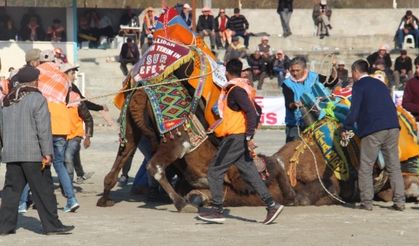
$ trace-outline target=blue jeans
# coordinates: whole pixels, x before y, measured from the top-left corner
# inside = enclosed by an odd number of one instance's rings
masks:
[[[246,34],[243,32],[235,32],[235,36],[234,34],[235,37],[238,36],[242,37],[244,40],[244,44],[247,49],[249,45],[249,34],[244,35]]]
[[[412,30],[407,34],[404,33],[403,30],[398,30],[397,33],[397,46],[398,48],[402,48],[402,45],[404,41],[404,37],[409,34],[413,35],[415,39],[415,46],[418,47],[419,47],[419,29],[415,29],[417,30]]]
[[[82,137],[76,137],[67,141],[67,146],[65,152],[65,164],[71,181],[75,180],[74,179],[74,170],[76,170],[77,176],[83,176],[84,174],[80,161],[80,153]]]
[[[151,149],[151,145],[149,141],[146,137],[142,136],[138,144],[138,148],[144,156],[144,159],[141,165],[139,170],[137,171],[133,184],[133,186],[148,186],[150,187],[155,186],[156,181],[148,174],[146,167],[152,156]]]
[[[26,204],[28,202],[28,198],[30,189],[28,183],[27,183],[24,188],[21,195],[19,203],[19,206],[23,204]]]
[[[53,147],[54,151],[53,166],[64,191],[65,196],[70,200],[71,199],[75,197],[73,186],[66,168],[64,163],[64,159],[67,142],[65,137],[57,136],[53,136]]]

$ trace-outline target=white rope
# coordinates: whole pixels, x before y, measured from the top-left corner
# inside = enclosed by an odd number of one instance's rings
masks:
[[[346,204],[346,202],[342,200],[338,197],[331,193],[326,187],[321,179],[318,167],[317,159],[314,153],[314,152],[309,145],[304,139],[301,134],[301,132],[299,126],[297,126],[298,135],[307,148],[308,148],[312,155],[314,160],[316,171],[317,177],[322,187],[327,194],[334,199],[343,204]],[[296,109],[299,110],[299,108]]]

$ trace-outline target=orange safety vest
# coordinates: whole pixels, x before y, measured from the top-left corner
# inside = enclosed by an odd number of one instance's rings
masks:
[[[65,103],[55,102],[48,102],[48,107],[50,112],[51,118],[51,122],[52,134],[55,135],[68,135],[70,132],[70,116],[69,111]]]
[[[230,81],[225,88],[226,88],[230,85],[233,85],[227,92],[224,88],[221,93],[220,98],[218,102],[218,108],[220,115],[223,120],[214,130],[215,135],[218,137],[223,137],[234,134],[241,134],[246,132],[246,120],[244,112],[240,111],[235,111],[228,107],[227,99],[230,92],[233,88],[237,86],[243,88],[247,93],[250,100],[254,103],[256,92],[254,88],[248,84],[248,79],[237,78]]]
[[[80,117],[78,111],[78,107],[70,107],[68,109],[70,117],[70,132],[67,136],[68,141],[69,140],[72,139],[76,137],[84,137],[84,123],[82,119]]]

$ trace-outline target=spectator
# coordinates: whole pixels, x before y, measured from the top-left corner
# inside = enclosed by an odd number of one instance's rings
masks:
[[[330,8],[327,4],[327,0],[320,0],[320,2],[314,6],[313,11],[312,17],[315,25],[317,29],[316,34],[318,37],[319,35],[322,40],[325,36],[329,36],[329,29],[333,29],[330,23],[330,19],[332,14],[332,10]]]
[[[153,35],[151,34],[150,33],[147,37],[147,38],[146,42],[142,45],[141,50],[141,55],[142,57],[145,53],[153,43]]]
[[[29,9],[28,7],[28,12],[24,14],[24,15],[21,20],[20,25],[21,29],[22,28],[28,25],[31,19],[34,18],[36,19],[37,24],[43,27],[42,19],[40,17],[36,12],[36,8],[34,7],[30,7]]]
[[[68,63],[67,57],[66,56],[63,52],[61,48],[55,48],[54,50],[55,58],[55,62],[58,64]]]
[[[156,15],[155,17],[154,11],[152,7],[149,7],[145,10],[145,14],[143,20],[142,31],[140,37],[140,45],[142,45],[144,43],[145,39],[148,35],[149,34],[153,34],[158,17]]]
[[[278,50],[276,53],[273,64],[273,70],[276,75],[277,75],[278,83],[278,87],[281,87],[284,80],[288,72],[290,59],[289,58],[282,50]]]
[[[271,77],[273,77],[273,62],[274,58],[272,50],[270,45],[269,44],[269,40],[268,36],[264,36],[261,38],[261,42],[260,45],[259,43],[257,48],[262,56],[263,60],[264,60],[267,74]]]
[[[244,58],[247,54],[246,53],[246,49],[244,45],[240,43],[240,41],[238,37],[232,37],[232,43],[227,49],[225,54],[224,59],[225,64],[232,59]]]
[[[415,70],[414,77],[407,81],[404,90],[403,98],[402,102],[402,106],[407,110],[414,116],[416,120],[416,124],[417,124],[419,128],[419,56],[414,60]],[[419,136],[419,130],[418,132],[418,138]]]
[[[77,178],[76,183],[80,184],[91,177],[93,172],[85,173],[82,166],[80,158],[80,149],[82,139],[83,141],[83,146],[87,149],[90,145],[90,138],[93,137],[93,118],[89,111],[85,102],[84,101],[77,103],[70,103],[74,100],[80,100],[82,96],[78,90],[72,90],[77,87],[73,83],[76,79],[76,72],[78,71],[78,67],[68,63],[60,65],[60,70],[65,73],[68,79],[72,84],[72,85],[69,97],[70,101],[68,107],[71,123],[71,130],[69,135],[67,135],[67,146],[65,152],[65,164],[71,180],[72,182],[74,179],[74,170],[76,170]],[[85,128],[82,128],[84,124]]]
[[[215,23],[216,41],[217,49],[224,47],[227,49],[228,46],[231,42],[231,31],[227,28],[228,24],[230,18],[226,15],[225,10],[223,8],[219,10],[219,14],[218,15],[215,19]],[[224,41],[224,46],[223,44]]]
[[[257,88],[257,89],[261,91],[265,78],[269,76],[267,75],[265,63],[263,59],[260,51],[256,50],[255,52],[248,57],[248,63],[251,68],[252,76],[252,81],[258,81]]]
[[[189,4],[185,3],[183,6],[183,8],[181,14],[180,14],[182,18],[190,29],[191,31],[192,29],[192,13],[191,11],[192,9]]]
[[[68,234],[75,226],[66,226],[59,220],[57,210],[57,202],[54,192],[50,168],[53,152],[50,116],[45,98],[39,92],[37,85],[40,71],[32,66],[25,66],[19,70],[17,76],[20,83],[19,87],[12,90],[8,96],[4,99],[4,107],[2,107],[2,126],[1,124],[2,140],[4,143],[2,161],[7,163],[5,187],[4,186],[0,211],[0,235],[14,234],[16,231],[18,215],[18,203],[20,195],[26,182],[28,182],[33,191],[35,203],[37,204],[37,209],[42,225],[44,234]]]
[[[99,34],[100,36],[104,36],[108,38],[110,37],[114,37],[115,34],[113,28],[112,22],[110,18],[106,15],[102,14],[97,16],[99,17],[99,20],[98,24]]]
[[[377,160],[378,152],[382,151],[385,160],[385,168],[390,178],[390,182],[393,193],[393,209],[400,211],[405,210],[405,193],[399,158],[398,145],[400,131],[400,127],[396,108],[388,90],[380,80],[368,76],[368,63],[364,60],[357,60],[352,65],[352,77],[355,81],[352,90],[352,96],[350,110],[343,124],[344,130],[352,130],[356,131],[361,140],[360,147],[360,166],[358,172],[358,178],[361,204],[360,208],[370,211],[373,209],[373,199],[374,195],[373,180],[373,167]],[[348,133],[343,131],[342,136]]]
[[[249,45],[249,34],[248,30],[249,28],[249,24],[245,16],[241,15],[240,13],[240,9],[238,8],[234,8],[234,14],[230,19],[228,23],[228,29],[232,31],[232,35],[233,37],[240,36],[244,39],[244,44],[246,48],[247,49]]]
[[[20,32],[20,37],[25,41],[29,40],[30,41],[41,41],[45,40],[45,33],[41,26],[38,22],[38,19],[34,16],[29,19],[29,23],[27,25],[23,26]]]
[[[293,11],[293,0],[279,0],[278,3],[277,13],[280,15],[281,25],[282,23],[283,35],[281,35],[285,38],[291,35],[293,35],[292,34],[289,23],[290,23],[291,16]]]
[[[373,53],[367,57],[367,60],[370,66],[371,73],[372,72],[376,70],[381,70],[385,72],[388,78],[392,78],[392,73],[393,75],[392,69],[391,71],[392,63],[391,58],[388,52],[388,45],[384,44],[382,44],[379,48],[379,50]]]
[[[129,6],[127,6],[125,11],[122,15],[120,19],[119,24],[125,26],[139,26],[138,23],[138,19],[136,15],[133,11],[131,7]]]
[[[342,60],[338,61],[340,62],[333,61],[333,65],[331,77],[335,77],[338,80],[336,86],[339,86],[343,88],[347,87],[349,84],[349,80],[348,71],[349,70],[345,69],[345,62]]]
[[[214,50],[215,48],[215,23],[213,15],[211,13],[211,9],[205,6],[202,10],[202,15],[199,16],[197,25],[196,30],[203,39],[205,36],[209,36],[210,40],[211,49]]]
[[[66,34],[65,29],[60,20],[58,19],[54,19],[53,22],[53,24],[49,27],[48,28],[46,36],[48,41],[60,42],[61,41],[66,41]]]
[[[413,15],[412,11],[411,10],[407,10],[405,15],[403,16],[396,34],[396,39],[397,43],[396,44],[399,49],[402,49],[402,46],[404,41],[404,37],[409,34],[414,36],[415,40],[415,43],[416,47],[419,47],[419,21],[417,17]]]
[[[124,76],[127,76],[128,73],[127,64],[131,64],[133,65],[138,62],[139,58],[139,51],[137,46],[133,41],[131,38],[127,38],[127,42],[122,45],[121,51],[119,57],[120,66],[121,70],[122,71]]]
[[[408,54],[406,50],[401,50],[400,52],[400,56],[396,58],[395,62],[394,71],[394,75],[395,85],[396,89],[400,89],[403,90],[404,86],[404,82],[413,77],[412,61],[410,57],[406,55]]]
[[[13,20],[8,16],[3,17],[5,18],[0,19],[0,40],[16,40],[18,39],[17,34],[17,30],[15,26],[14,25]]]
[[[89,24],[87,15],[80,15],[78,23],[79,23],[78,30],[78,42],[80,47],[81,45],[81,43],[87,41],[91,42],[92,46],[98,45],[97,44],[98,39],[95,33],[91,29]]]

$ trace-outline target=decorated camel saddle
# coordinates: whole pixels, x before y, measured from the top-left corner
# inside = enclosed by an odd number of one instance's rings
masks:
[[[349,112],[351,95],[350,90],[346,89],[343,93],[338,93],[331,94],[329,90],[320,84],[315,84],[311,95],[303,94],[302,101],[306,109],[310,109],[306,114],[314,120],[309,120],[310,124],[302,134],[303,142],[297,147],[294,155],[290,161],[294,166],[298,164],[299,156],[311,145],[317,145],[321,151],[328,168],[333,172],[337,179],[344,181],[356,177],[356,169],[359,165],[360,141],[356,134],[343,146],[341,140],[341,125]],[[416,135],[417,130],[414,117],[408,112],[400,106],[397,107],[399,122],[401,128],[399,142],[399,155],[402,171],[404,175],[419,175],[419,146],[417,142]],[[383,156],[380,152],[377,162],[381,170],[385,165]],[[291,168],[289,172],[291,183],[295,185],[296,181]]]
[[[205,119],[209,125],[217,121],[217,117],[211,109],[217,103],[221,88],[227,81],[224,74],[223,66],[218,65],[214,56],[200,37],[196,37],[189,29],[175,9],[167,9],[158,19],[153,43],[139,61],[130,72],[130,78],[125,82],[124,91],[130,87],[143,88],[147,94],[152,107],[159,133],[164,141],[171,138],[178,133],[178,126],[195,128],[204,141],[206,137],[205,131],[195,118],[194,114],[201,101],[205,102],[203,108]],[[120,93],[115,99],[115,104],[121,108],[121,116],[125,116],[132,93]],[[185,78],[176,77],[174,72],[184,65],[193,66],[191,75]],[[194,89],[193,95],[189,94],[185,87],[186,82]],[[120,135],[124,135],[123,128]]]

